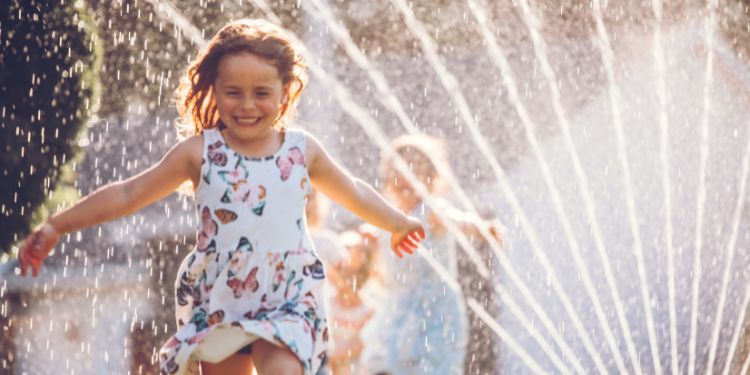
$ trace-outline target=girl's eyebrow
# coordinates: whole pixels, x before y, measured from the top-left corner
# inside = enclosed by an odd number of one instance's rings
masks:
[[[239,89],[240,87],[234,84],[218,81],[218,86],[224,89]]]
[[[242,89],[242,87],[238,85],[230,83],[226,83],[222,84],[220,82],[220,86],[225,89]],[[270,90],[272,86],[266,85],[259,85],[252,88],[255,90],[259,90],[263,89]]]

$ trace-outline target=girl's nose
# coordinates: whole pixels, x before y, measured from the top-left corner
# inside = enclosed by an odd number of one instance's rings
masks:
[[[256,109],[255,108],[256,106],[255,101],[251,96],[247,96],[240,104],[240,108],[244,110]]]

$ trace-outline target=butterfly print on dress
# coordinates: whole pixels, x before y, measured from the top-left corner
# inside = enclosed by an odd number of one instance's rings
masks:
[[[180,306],[187,306],[189,302],[187,298],[192,298],[194,291],[194,284],[195,280],[193,280],[189,277],[188,272],[184,272],[179,282],[179,286],[177,287],[176,294],[177,301]]]
[[[301,240],[297,248],[288,250],[284,253],[284,257],[283,258],[285,262],[290,256],[298,256],[306,254],[309,252],[302,244]]]
[[[293,269],[291,272],[289,280],[287,282],[285,293],[285,298],[289,301],[294,301],[294,307],[296,307],[298,298],[299,298],[304,284],[304,279],[300,277],[299,279],[295,280],[296,273]]]
[[[221,179],[229,185],[221,200],[224,203],[238,202],[246,200],[250,192],[250,186],[248,182],[248,177],[249,173],[243,164],[239,164],[238,168],[228,171],[225,170],[217,172]]]
[[[202,176],[204,181],[209,184],[211,183],[211,174],[212,166],[215,165],[219,167],[223,167],[227,164],[228,158],[225,152],[219,151],[224,144],[220,141],[217,141],[212,144],[207,146],[208,166],[208,170],[206,174]]]
[[[215,251],[215,242],[213,239],[218,233],[218,225],[216,221],[212,219],[210,209],[204,206],[201,212],[201,226],[196,247],[198,251],[203,252],[209,250],[212,246]]]
[[[221,203],[246,203],[251,209],[254,214],[261,216],[265,206],[266,190],[263,185],[257,185],[253,188],[248,180],[248,174],[246,170],[243,173],[238,170],[232,171],[222,171],[218,172],[222,179],[230,185],[226,190],[221,198]]]
[[[279,167],[282,181],[286,181],[290,176],[293,169],[294,165],[304,166],[304,155],[301,150],[297,147],[291,147],[286,156],[279,156],[276,160],[276,165]]]
[[[273,312],[277,310],[277,308],[268,304],[267,294],[262,294],[260,301],[260,307],[253,311],[249,311],[242,316],[246,318],[252,320],[262,320],[266,319],[269,313]]]
[[[324,279],[325,275],[324,266],[320,260],[316,259],[314,263],[310,264],[304,266],[303,271],[304,276],[309,276],[315,279]]]
[[[216,165],[220,167],[225,167],[228,161],[228,158],[225,152],[218,150],[224,145],[222,141],[217,141],[208,147],[208,159],[210,163]]]
[[[162,368],[162,373],[170,374],[174,374],[179,370],[179,366],[175,362],[175,357],[172,357],[169,361],[165,363],[163,370]]]
[[[244,293],[249,292],[255,292],[259,289],[259,284],[257,278],[258,267],[254,267],[248,274],[244,281],[242,281],[235,276],[237,275],[232,275],[228,278],[227,282],[227,286],[231,288],[233,292],[235,298],[240,298]]]
[[[210,314],[207,320],[209,326],[212,326],[220,323],[224,321],[225,314],[224,310],[219,309],[221,310],[217,310]]]
[[[245,237],[241,237],[238,243],[237,247],[235,251],[238,252],[253,252],[253,247],[249,240]]]
[[[200,308],[195,310],[191,319],[188,323],[194,324],[197,332],[203,331],[208,327],[207,316],[206,310],[204,308]],[[193,336],[192,340],[196,336]]]
[[[227,224],[237,219],[238,217],[237,213],[231,210],[225,209],[218,209],[214,212],[216,216],[222,224]]]

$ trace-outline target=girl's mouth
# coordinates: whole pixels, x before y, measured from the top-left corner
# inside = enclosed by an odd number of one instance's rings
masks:
[[[262,117],[239,117],[235,116],[234,119],[237,125],[244,127],[250,127],[255,126],[260,123]]]

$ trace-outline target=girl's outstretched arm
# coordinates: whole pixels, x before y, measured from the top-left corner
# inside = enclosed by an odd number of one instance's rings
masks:
[[[425,237],[423,226],[418,220],[401,212],[387,202],[369,185],[363,181],[350,175],[332,160],[317,139],[307,133],[307,153],[306,157],[308,170],[313,187],[364,220],[391,233],[391,247],[398,257],[402,257],[401,251],[411,254],[416,248],[419,241]]]
[[[125,180],[107,184],[61,212],[53,215],[26,238],[20,249],[19,256],[22,277],[26,275],[26,269],[31,266],[34,276],[37,276],[43,260],[55,246],[60,235],[121,217],[133,213],[150,204],[170,194],[185,181],[199,174],[202,149],[202,137],[194,136],[174,146],[157,164],[138,174]]]

